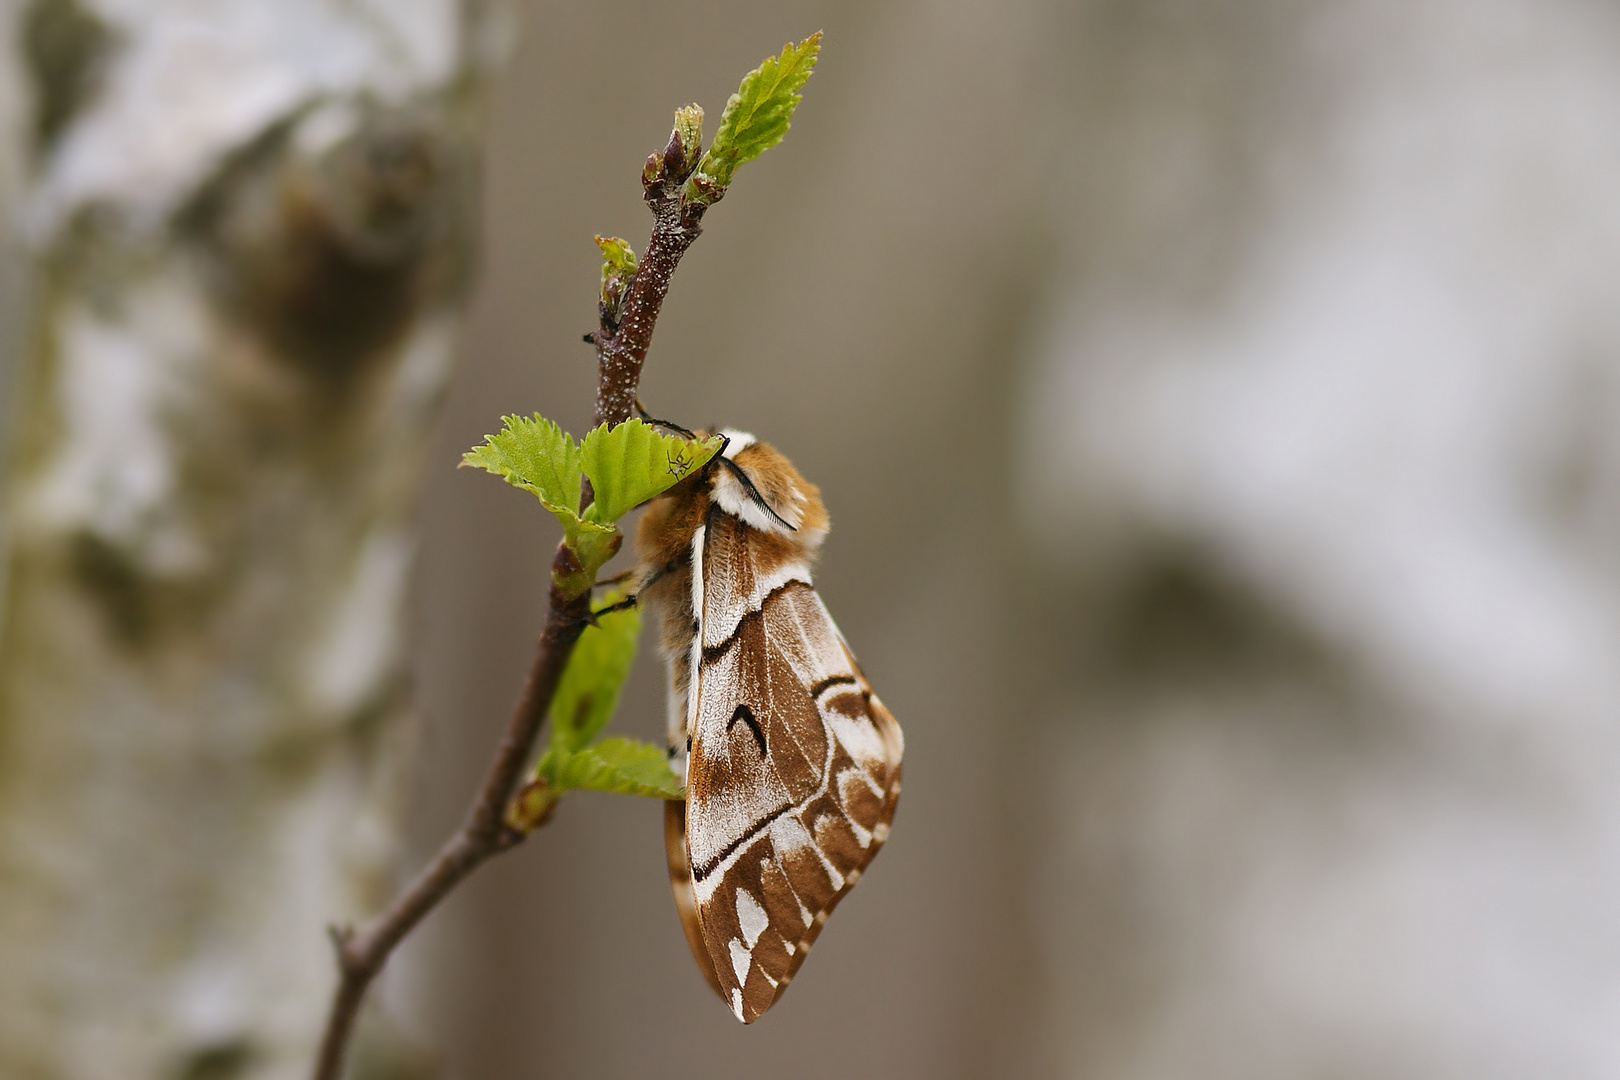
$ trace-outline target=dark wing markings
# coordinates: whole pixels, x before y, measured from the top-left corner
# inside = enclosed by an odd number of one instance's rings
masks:
[[[702,651],[701,663],[708,664],[723,658],[738,639],[745,624],[751,621],[758,621],[763,618],[764,610],[774,598],[790,589],[799,588],[814,593],[812,584],[799,579],[791,579],[778,586],[761,599],[760,606],[750,610],[741,617],[730,635],[725,639],[716,645],[704,647]]]
[[[836,675],[823,679],[812,686],[809,691],[811,697],[818,700],[823,692],[833,686],[845,684],[858,684],[857,678],[852,675]]]
[[[740,718],[749,727],[759,745],[761,757],[766,757],[768,753],[764,732],[752,711],[746,704],[738,704],[726,726],[728,733]]]
[[[775,820],[790,812],[801,809],[793,804],[786,804],[755,824],[753,828],[729,844],[719,853],[702,867],[693,866],[693,880],[700,882],[704,880],[720,865],[739,849],[749,844],[767,830]]]

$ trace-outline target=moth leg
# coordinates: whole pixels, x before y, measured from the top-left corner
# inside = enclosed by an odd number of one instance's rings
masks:
[[[595,617],[633,607],[637,604],[640,592],[680,566],[681,562],[677,561],[657,568],[640,581],[636,592],[613,604],[590,612],[588,617],[581,615],[580,620],[595,626]],[[593,583],[592,589],[631,581],[640,570],[640,567],[633,567],[611,577],[599,580]]]
[[[567,621],[568,625],[581,624],[592,627],[600,628],[599,618],[602,616],[635,607],[639,600],[639,594],[633,594],[617,602],[592,610],[588,610],[580,614],[569,617]]]
[[[639,594],[633,594],[619,601],[591,611],[580,619],[590,625],[597,626],[597,619],[602,616],[635,607],[639,600]]]
[[[685,565],[685,559],[678,559],[655,568],[640,581],[636,595],[645,590],[664,577]]]
[[[650,586],[683,564],[680,560],[656,568],[640,581],[637,591],[614,603],[592,611],[580,618],[589,625],[596,626],[596,619],[600,616],[635,607],[639,601],[640,592],[644,591]],[[599,584],[610,583],[630,579],[637,571],[633,569]]]

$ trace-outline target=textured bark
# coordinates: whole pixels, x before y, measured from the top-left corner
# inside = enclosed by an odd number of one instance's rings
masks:
[[[30,329],[15,384],[0,675],[0,1076],[49,1078],[292,1077],[307,1071],[334,973],[323,925],[372,911],[386,896],[395,864],[395,778],[406,734],[402,618],[413,545],[410,523],[427,432],[447,374],[470,252],[479,42],[475,19],[449,0],[369,5],[326,0],[213,4],[202,23],[179,0],[127,6],[41,0],[20,15],[35,100],[25,225],[32,266]],[[401,1075],[378,1053],[373,1039],[372,1074]]]

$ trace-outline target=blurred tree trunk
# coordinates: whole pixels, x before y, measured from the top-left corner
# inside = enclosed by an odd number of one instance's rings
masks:
[[[445,382],[471,255],[477,94],[488,21],[451,0],[216,2],[202,21],[180,0],[102,6],[90,0],[35,0],[13,26],[34,98],[23,220],[32,280],[12,411],[0,641],[0,1076],[38,1078],[266,1078],[304,1075],[334,975],[323,926],[377,907],[393,870],[407,671],[400,633],[412,547],[411,522],[425,440]],[[379,1076],[410,1072],[388,1038],[374,1037],[355,1068]]]

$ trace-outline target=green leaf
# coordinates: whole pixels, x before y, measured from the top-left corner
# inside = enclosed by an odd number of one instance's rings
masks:
[[[550,743],[531,779],[508,808],[507,819],[511,826],[527,832],[547,820],[561,794],[570,789],[585,789],[669,799],[683,797],[681,784],[668,765],[666,751],[652,744],[617,737],[591,743],[612,716],[635,654],[641,614],[632,608],[598,617],[598,625],[584,629],[553,698],[550,715],[552,723]],[[624,595],[614,590],[603,597],[604,606],[620,601]]]
[[[557,750],[549,751],[537,770],[554,794],[569,789],[583,789],[667,799],[683,798],[685,792],[678,779],[669,767],[665,750],[650,743],[614,737],[571,753]]]
[[[703,440],[691,440],[679,435],[666,435],[638,419],[632,419],[609,429],[605,424],[589,432],[582,441],[581,460],[584,474],[590,479],[595,500],[584,514],[585,521],[609,524],[630,510],[663,492],[710,460],[723,443],[718,436]]]
[[[461,461],[462,467],[477,467],[501,476],[514,486],[533,492],[546,507],[568,526],[567,517],[576,519],[581,492],[581,454],[572,437],[554,423],[537,415],[531,418],[512,416],[503,417],[503,431],[486,437],[485,443],[468,451]]]
[[[581,519],[578,509],[582,487],[581,448],[556,424],[537,415],[532,418],[513,416],[503,417],[503,431],[486,437],[485,443],[464,454],[463,467],[479,467],[503,477],[509,484],[534,493],[563,526],[566,545],[573,554],[575,566],[554,566],[553,582],[565,600],[576,598],[592,587],[599,569],[620,549],[623,537],[611,522]]]
[[[550,711],[552,747],[571,752],[579,750],[591,742],[611,718],[636,653],[641,617],[639,610],[633,607],[601,616],[597,625],[586,627],[575,646],[553,698]],[[623,593],[608,590],[601,598],[605,607],[623,599]]]
[[[820,30],[797,45],[786,45],[779,57],[767,58],[759,67],[744,77],[737,92],[729,98],[713,141],[685,190],[686,199],[706,203],[715,202],[729,185],[737,167],[756,158],[784,138],[801,97],[799,93],[811,75],[820,51]]]

